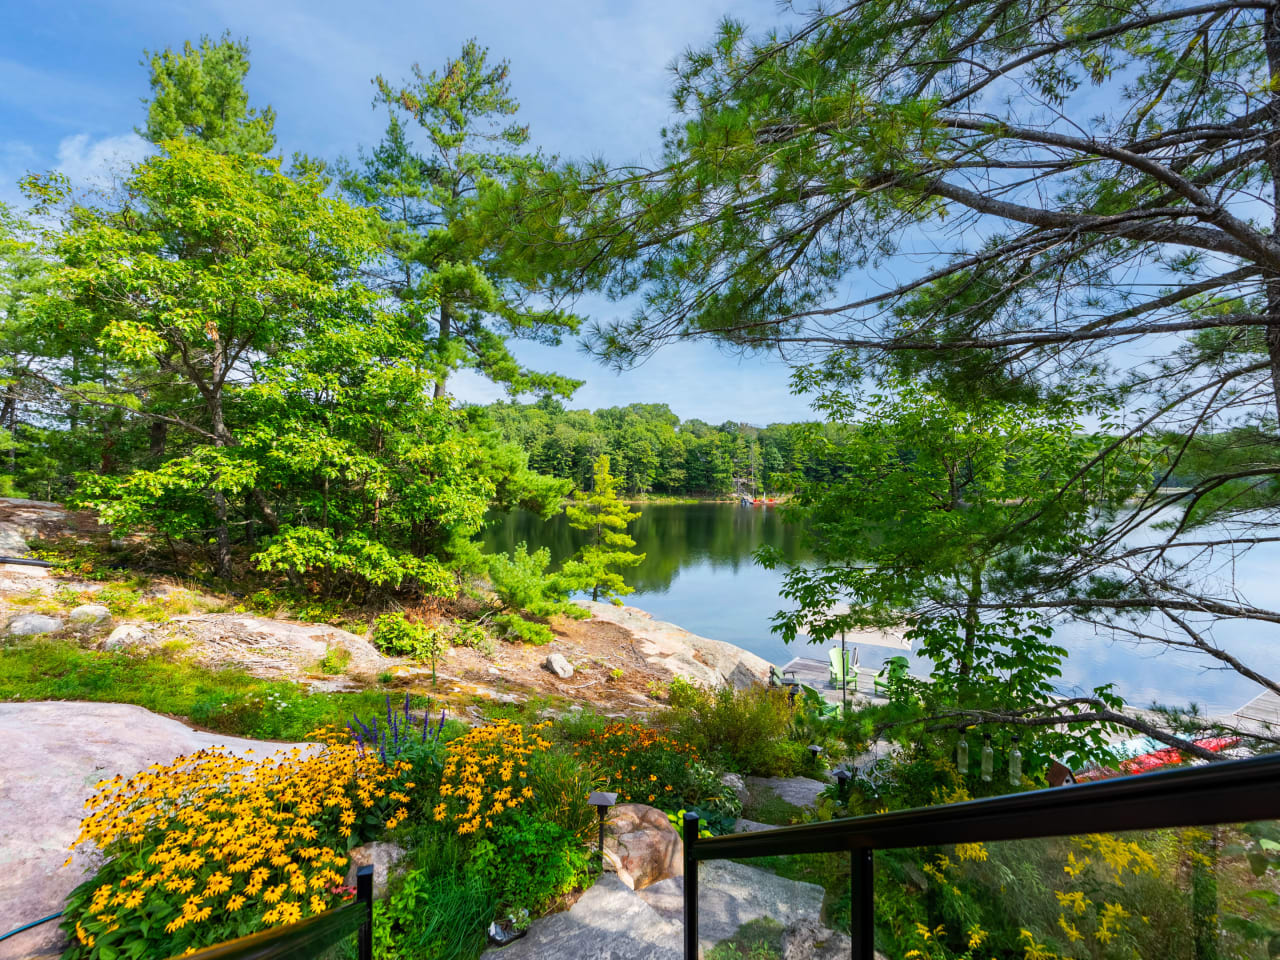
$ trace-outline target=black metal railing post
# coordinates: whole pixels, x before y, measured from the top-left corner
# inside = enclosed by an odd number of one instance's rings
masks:
[[[865,847],[853,847],[850,852],[851,880],[851,960],[874,960],[874,851]]]
[[[695,813],[687,811],[684,815],[683,837],[684,897],[684,960],[698,960],[699,939],[698,934],[698,862],[695,856],[695,848],[698,839],[699,825],[699,816]]]
[[[372,865],[364,865],[357,868],[356,879],[356,902],[364,905],[366,914],[358,932],[358,960],[372,960],[373,954],[373,891],[374,869]]]

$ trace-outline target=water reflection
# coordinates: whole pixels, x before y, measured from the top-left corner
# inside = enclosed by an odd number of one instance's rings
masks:
[[[782,572],[760,569],[752,559],[753,550],[765,543],[776,547],[792,562],[807,561],[797,530],[781,522],[777,510],[724,503],[648,505],[629,529],[646,561],[626,574],[627,582],[637,589],[626,601],[698,634],[731,642],[780,665],[795,655],[825,657],[823,649],[798,643],[789,647],[770,631],[771,617],[786,604],[778,596]],[[1172,705],[1199,704],[1210,713],[1234,710],[1261,691],[1256,684],[1202,656],[1151,645],[1117,641],[1081,624],[1060,624],[1054,639],[1071,652],[1059,687],[1065,692],[1087,691],[1100,684],[1113,683],[1128,701],[1142,707],[1156,701]],[[587,536],[569,527],[563,515],[546,522],[532,514],[520,512],[499,518],[484,536],[487,548],[505,551],[523,540],[532,548],[548,547],[556,565],[573,554]],[[1215,635],[1219,643],[1266,673],[1276,673],[1275,628],[1262,623],[1218,623]],[[1236,584],[1257,602],[1267,605],[1280,576],[1280,544],[1254,550],[1236,571]],[[873,667],[901,651],[863,646],[861,664]],[[915,662],[914,670],[927,671],[928,663]]]

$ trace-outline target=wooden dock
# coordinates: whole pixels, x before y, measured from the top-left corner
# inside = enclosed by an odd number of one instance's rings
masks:
[[[793,659],[780,669],[785,679],[790,680],[793,676],[801,684],[816,690],[828,703],[839,705],[842,701],[842,692],[839,687],[832,687],[829,682],[830,674],[830,662],[811,658],[798,657]],[[848,687],[848,700],[851,705],[858,701],[886,701],[885,697],[875,693],[874,682],[877,675],[877,670],[859,667],[857,671],[857,682]]]
[[[1267,690],[1237,710],[1233,716],[1239,722],[1280,726],[1280,695],[1271,690]]]

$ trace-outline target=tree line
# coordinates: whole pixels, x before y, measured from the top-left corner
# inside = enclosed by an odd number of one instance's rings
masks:
[[[500,402],[485,407],[476,422],[493,425],[502,437],[527,452],[530,467],[542,474],[572,481],[577,488],[589,489],[594,461],[606,453],[627,494],[700,495],[725,496],[754,488],[756,495],[786,490],[800,477],[816,481],[831,479],[838,460],[821,454],[811,439],[835,430],[819,422],[757,426],[729,421],[714,427],[699,419],[681,420],[664,404],[636,404],[593,411],[568,409],[554,397],[531,404]]]

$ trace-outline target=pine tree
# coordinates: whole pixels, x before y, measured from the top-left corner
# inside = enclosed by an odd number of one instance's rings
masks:
[[[565,509],[570,527],[590,532],[590,539],[562,569],[560,576],[567,589],[592,591],[592,600],[598,600],[602,594],[616,605],[621,605],[620,596],[633,592],[616,568],[634,567],[644,561],[646,555],[629,552],[636,542],[626,532],[627,524],[641,515],[619,499],[617,493],[621,481],[610,473],[609,455],[601,455],[594,463],[593,492],[578,491],[572,504]]]

